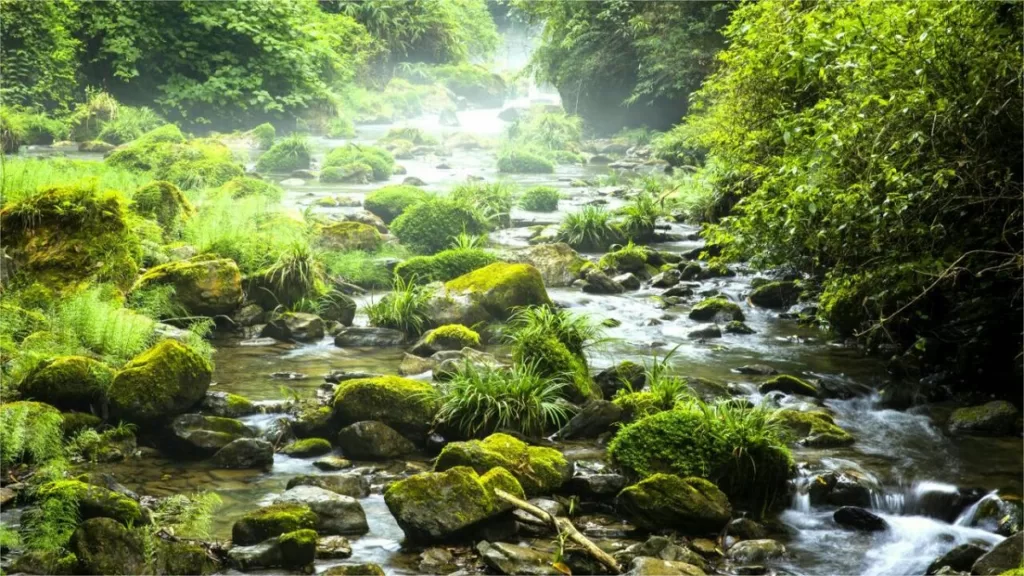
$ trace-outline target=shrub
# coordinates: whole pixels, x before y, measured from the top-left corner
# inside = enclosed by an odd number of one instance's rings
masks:
[[[513,205],[515,193],[515,185],[511,183],[499,182],[488,183],[472,182],[455,186],[449,193],[449,198],[473,208],[484,219],[494,227],[507,227],[511,225],[510,211]]]
[[[293,135],[276,142],[262,155],[258,158],[255,168],[258,172],[270,172],[285,173],[300,169],[306,169],[310,168],[311,147],[307,138],[302,135]]]
[[[638,273],[644,271],[647,265],[648,253],[646,247],[635,245],[631,239],[626,244],[613,251],[602,256],[598,262],[598,267],[605,271],[619,273],[629,272]]]
[[[366,312],[369,317],[371,325],[382,327],[398,329],[412,336],[416,336],[422,333],[429,321],[426,305],[432,294],[412,282],[408,282],[396,277],[393,291],[383,297],[380,301],[371,304],[366,307]]]
[[[623,235],[618,225],[612,221],[612,215],[602,207],[587,205],[577,212],[567,214],[559,227],[558,236],[559,241],[565,242],[577,250],[588,251],[604,251],[610,246],[623,240]]]
[[[60,412],[51,406],[36,402],[10,402],[0,406],[0,463],[7,469],[20,462],[27,461],[42,465],[54,459],[62,459],[63,419]]]
[[[273,146],[276,135],[276,130],[272,124],[268,123],[263,123],[250,130],[247,134],[256,141],[258,148],[262,150],[268,150]]]
[[[519,202],[520,207],[525,210],[539,212],[552,212],[557,210],[559,199],[559,193],[557,189],[549,186],[535,186],[525,191],[522,195]]]
[[[470,234],[480,234],[486,231],[486,223],[481,220],[477,213],[458,202],[443,198],[433,198],[410,207],[391,224],[391,232],[412,251],[427,254],[434,254],[449,246],[452,238],[463,232]]]
[[[303,299],[319,292],[324,282],[323,266],[307,242],[295,242],[284,251],[272,265],[258,274],[254,279],[254,286],[264,294],[269,290],[278,304],[288,308]],[[260,300],[269,303],[266,296],[253,294]]]
[[[392,185],[383,187],[373,191],[365,197],[363,204],[365,209],[381,218],[386,224],[390,224],[408,208],[429,198],[428,194],[421,189],[414,186],[404,185]]]
[[[110,119],[101,123],[102,127],[95,139],[112,144],[118,145],[126,143],[136,139],[148,132],[167,123],[161,116],[149,108],[143,107],[119,106],[115,115]]]
[[[435,392],[440,408],[435,418],[435,424],[456,430],[466,438],[482,437],[498,430],[510,430],[529,436],[539,436],[559,428],[568,420],[575,408],[563,399],[565,383],[545,377],[531,364],[516,363],[511,369],[485,367],[479,368],[467,362],[449,380],[438,387]]]
[[[324,167],[342,167],[357,162],[366,164],[372,168],[374,181],[386,180],[392,175],[394,168],[394,158],[384,149],[372,146],[361,146],[353,144],[333,149],[325,156]]]
[[[663,212],[657,201],[649,194],[645,192],[638,195],[626,206],[619,211],[626,216],[621,227],[626,236],[632,240],[643,241],[649,240],[653,235],[656,222]]]
[[[780,427],[774,413],[767,409],[742,407],[729,402],[710,405],[697,400],[689,400],[670,410],[646,417],[621,429],[609,445],[608,452],[612,461],[636,479],[663,472],[685,477],[698,476],[714,482],[729,496],[731,501],[759,516],[783,501],[793,460],[780,435]]]
[[[397,265],[394,270],[394,275],[406,281],[414,281],[424,284],[437,281],[445,282],[453,279],[497,261],[497,257],[489,252],[479,249],[455,248],[441,251],[431,256],[419,256],[411,258]]]
[[[551,161],[536,153],[524,150],[504,150],[499,154],[497,166],[499,172],[506,173],[529,174],[542,174],[554,172],[554,165]]]

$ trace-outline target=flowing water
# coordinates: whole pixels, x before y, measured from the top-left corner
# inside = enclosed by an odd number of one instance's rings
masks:
[[[972,509],[963,510],[959,520],[942,519],[919,505],[925,493],[967,490],[1021,492],[1022,444],[1019,438],[985,439],[947,437],[936,422],[942,420],[940,410],[895,411],[878,408],[874,397],[827,402],[838,423],[858,439],[853,446],[836,449],[796,449],[795,456],[802,470],[798,485],[815,473],[835,469],[855,469],[874,480],[873,508],[891,527],[880,534],[845,531],[832,521],[833,508],[811,506],[806,496],[796,496],[790,509],[781,514],[782,539],[791,552],[780,568],[795,574],[921,574],[934,558],[962,542],[993,544],[1003,537],[969,525]],[[767,364],[780,371],[874,387],[886,379],[881,363],[829,342],[825,333],[779,318],[776,313],[743,306],[753,335],[730,335],[706,344],[686,338],[699,325],[687,318],[688,304],[661,309],[650,288],[613,296],[587,295],[574,288],[550,289],[553,301],[599,320],[614,318],[622,324],[608,330],[609,342],[596,353],[591,364],[599,369],[625,359],[644,359],[679,346],[671,361],[680,374],[706,378],[723,384],[729,391],[762,401],[752,378],[735,371],[746,364]],[[318,387],[328,372],[337,369],[395,373],[403,353],[400,349],[350,350],[337,348],[329,338],[315,344],[291,345],[231,340],[218,342],[214,389],[239,393],[258,401],[283,400],[282,383],[306,396]],[[307,460],[278,455],[270,472],[214,470],[201,463],[174,462],[151,457],[121,465],[102,465],[130,488],[156,496],[200,490],[215,490],[226,501],[215,522],[216,537],[227,538],[235,518],[272,500],[295,474],[322,474]],[[571,180],[593,178],[609,170],[602,166],[559,166],[553,175],[498,175],[493,150],[453,151],[450,157],[423,157],[402,162],[410,175],[426,181],[426,190],[443,191],[471,176],[512,181],[522,188],[539,184],[556,186],[566,197],[555,214],[530,213],[515,209],[511,215],[516,223],[552,223],[594,198],[606,198],[614,208],[620,201],[585,187],[570,187]],[[371,529],[367,536],[353,538],[353,561],[381,563],[391,573],[416,573],[417,550],[402,551],[402,533],[385,507],[380,491],[382,482],[428,468],[428,460],[363,465],[356,470],[374,477],[373,495],[362,500]],[[498,109],[459,111],[460,128],[440,127],[435,114],[404,122],[442,138],[459,131],[497,140],[506,124],[497,118]],[[286,203],[302,209],[320,197],[343,195],[360,198],[380,185],[332,185],[286,181]],[[753,274],[741,266],[736,277],[705,280],[697,292],[719,292],[741,303]],[[672,224],[668,232],[679,240],[656,245],[659,250],[682,252],[700,246],[698,241],[682,240],[697,231],[695,227]],[[597,467],[603,450],[592,445],[566,447],[582,466]],[[526,245],[523,227],[495,234],[492,240],[505,247]],[[360,126],[356,143],[373,143],[394,125]],[[307,378],[282,382],[269,375],[282,370],[304,374]],[[261,415],[245,419],[252,426],[267,427],[274,417]],[[315,139],[321,153],[348,140]],[[356,208],[314,208],[324,213],[345,213]],[[592,529],[617,534],[615,525]],[[544,101],[558,101],[556,96],[540,95]],[[400,183],[406,176],[394,176],[389,183]],[[367,324],[361,314],[355,323]],[[437,168],[442,161],[452,168]],[[318,563],[318,571],[331,563]]]

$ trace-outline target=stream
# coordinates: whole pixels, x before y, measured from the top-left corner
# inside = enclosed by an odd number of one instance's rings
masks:
[[[790,552],[776,568],[790,574],[923,574],[931,561],[960,543],[975,542],[991,546],[1003,537],[971,525],[972,507],[939,513],[920,505],[929,493],[967,491],[1018,493],[1023,469],[1021,438],[951,438],[941,428],[943,408],[918,408],[903,412],[879,408],[875,398],[866,396],[848,400],[826,400],[838,423],[858,439],[851,447],[823,449],[797,448],[793,451],[800,470],[797,487],[823,471],[852,468],[874,480],[871,509],[887,521],[890,529],[873,534],[845,530],[832,521],[833,507],[812,506],[806,495],[797,494],[789,508],[780,515],[777,537]],[[742,302],[755,273],[739,265],[735,277],[704,280],[696,293],[716,291],[741,304],[754,335],[727,334],[709,343],[686,338],[700,324],[687,318],[688,303],[662,309],[651,288],[609,296],[588,295],[575,288],[553,288],[548,291],[556,303],[597,320],[616,319],[622,324],[606,330],[609,341],[594,352],[591,363],[598,370],[625,359],[641,361],[679,346],[671,360],[678,374],[721,382],[734,394],[748,395],[754,403],[764,401],[752,379],[735,371],[743,365],[766,364],[779,371],[818,379],[835,379],[875,388],[887,378],[882,362],[830,342],[827,334]],[[269,374],[289,370],[308,377],[285,382],[302,395],[312,394],[332,369],[395,373],[402,358],[402,349],[353,350],[336,348],[330,337],[314,344],[266,344],[260,341],[219,340],[212,391],[234,392],[258,401],[282,400],[281,382]],[[217,491],[225,504],[217,515],[214,536],[227,539],[234,519],[281,494],[289,478],[298,474],[325,474],[312,466],[312,460],[278,455],[270,472],[214,470],[201,463],[171,461],[153,457],[102,467],[138,493],[159,496],[202,490]],[[494,150],[454,150],[449,158],[429,156],[400,161],[409,175],[425,180],[427,190],[441,192],[471,176],[512,181],[522,189],[539,184],[555,186],[564,194],[557,213],[541,214],[513,209],[514,223],[554,223],[587,202],[603,197],[613,209],[623,202],[589,187],[570,187],[573,179],[593,179],[611,170],[603,166],[560,166],[550,175],[498,175]],[[417,460],[383,463],[357,463],[357,471],[373,476],[372,494],[361,501],[371,527],[368,535],[352,538],[352,562],[376,562],[393,574],[417,573],[419,550],[402,550],[402,533],[383,503],[382,483],[429,468],[428,457]],[[396,125],[359,126],[356,143],[373,143],[394,126],[414,126],[441,138],[459,131],[497,140],[507,123],[497,119],[499,109],[459,111],[460,128],[441,127],[435,113]],[[320,197],[342,195],[360,198],[386,183],[325,185],[312,181],[300,185],[285,182],[285,202],[301,210]],[[666,232],[678,240],[654,245],[659,251],[684,252],[701,244],[691,239],[697,227],[672,223]],[[598,465],[603,448],[583,442],[565,448],[580,463]],[[499,248],[526,245],[524,226],[496,233],[490,239]],[[605,534],[620,538],[617,528],[583,522],[585,531],[599,541]],[[327,150],[350,140],[313,139],[321,158]],[[242,419],[252,426],[266,428],[275,415],[258,415]],[[338,214],[359,209],[314,207],[317,212]],[[557,103],[557,95],[537,95],[533,102]],[[343,561],[317,562],[318,572]],[[367,325],[367,317],[360,311],[354,324]],[[394,175],[387,184],[400,184],[406,175]],[[451,169],[436,168],[444,160]],[[94,158],[75,152],[68,156]]]

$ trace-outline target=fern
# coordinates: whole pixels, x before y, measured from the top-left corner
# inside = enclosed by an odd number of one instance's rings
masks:
[[[216,493],[203,491],[189,495],[178,494],[167,498],[160,503],[153,512],[154,525],[160,526],[177,537],[202,539],[209,537],[214,515],[217,510],[222,504],[222,500]]]

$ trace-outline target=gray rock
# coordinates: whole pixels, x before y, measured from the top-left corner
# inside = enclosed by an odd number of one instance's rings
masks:
[[[627,386],[634,390],[641,390],[646,385],[646,374],[643,366],[630,361],[625,361],[599,372],[594,378],[594,382],[601,388],[604,398],[613,398],[618,391]]]
[[[675,269],[669,269],[658,274],[651,279],[652,286],[658,288],[670,288],[681,282],[681,274],[679,270]]]
[[[265,311],[257,304],[251,303],[244,306],[238,310],[232,318],[235,324],[242,327],[250,327],[264,322],[265,318]]]
[[[405,376],[421,374],[431,371],[437,366],[438,362],[430,358],[426,358],[408,353],[405,353],[398,369],[398,375]]]
[[[344,474],[330,474],[302,475],[290,478],[285,489],[289,490],[299,486],[312,486],[324,489],[337,494],[359,499],[370,495],[370,484],[367,476],[355,473],[346,473]]]
[[[833,520],[839,525],[857,530],[871,532],[888,530],[888,524],[885,520],[863,508],[854,506],[842,506],[833,515]]]
[[[693,565],[702,570],[707,570],[708,564],[704,558],[695,552],[683,546],[666,536],[651,536],[645,542],[633,545],[615,554],[614,558],[621,563],[629,564],[635,558],[644,557],[672,562],[682,562]]]
[[[352,553],[351,545],[347,538],[337,535],[331,535],[322,537],[317,540],[316,555],[316,559],[340,559],[349,558]]]
[[[255,432],[239,420],[195,414],[183,414],[173,419],[170,427],[172,435],[168,447],[175,452],[189,457],[200,458],[205,458],[213,455],[233,441],[240,438],[251,438],[255,436]]]
[[[349,221],[358,222],[372,226],[381,234],[387,234],[389,231],[386,224],[384,222],[380,217],[366,210],[360,210],[360,211],[347,215],[345,219]]]
[[[333,535],[365,534],[368,530],[365,513],[358,501],[351,497],[341,495],[319,487],[302,485],[293,487],[276,499],[274,503],[287,503],[302,504],[307,506],[318,516],[317,529],[318,533]]]
[[[265,440],[256,438],[239,438],[226,445],[215,454],[211,460],[212,465],[219,468],[234,469],[269,469],[273,464],[273,446]]]
[[[428,183],[417,177],[413,176],[407,176],[403,181],[403,185],[418,186],[424,186]]]
[[[734,562],[741,564],[761,564],[769,560],[774,560],[782,557],[786,554],[786,550],[785,546],[775,540],[767,539],[759,539],[755,540],[747,540],[736,543],[727,551],[727,557]]]
[[[935,575],[942,567],[947,567],[953,570],[969,573],[976,561],[985,554],[986,550],[980,546],[970,543],[966,543],[955,547],[939,557],[929,565],[925,575]]]
[[[644,557],[636,557],[632,561],[626,574],[630,576],[704,576],[705,572],[698,567],[688,563],[663,560],[658,558]]]
[[[679,283],[667,289],[661,293],[661,297],[674,297],[683,298],[693,296],[694,292],[693,287],[691,286]]]
[[[745,335],[753,334],[757,332],[742,321],[733,320],[726,323],[724,330],[725,333]]]
[[[280,548],[279,539],[275,537],[254,545],[242,546],[233,546],[227,553],[228,560],[232,567],[243,572],[266,568],[282,567],[283,561],[283,555]]]
[[[446,575],[456,571],[458,568],[455,562],[455,558],[448,550],[438,547],[425,549],[420,555],[420,561],[418,566],[420,573],[429,574]]]
[[[269,321],[260,332],[260,337],[267,337],[286,342],[312,342],[322,339],[325,333],[323,320],[318,316],[312,314],[293,312],[287,312]]]
[[[625,288],[606,274],[596,269],[589,269],[586,274],[585,280],[582,287],[583,293],[596,294],[619,294],[625,291]]]
[[[736,518],[729,523],[727,527],[727,534],[743,540],[756,540],[766,538],[767,532],[764,527],[755,521],[748,518]]]
[[[415,445],[393,429],[379,421],[365,421],[354,423],[340,430],[337,437],[337,443],[346,457],[358,460],[381,460],[398,458],[415,451]]]
[[[336,346],[344,348],[367,347],[394,347],[404,345],[407,336],[401,331],[387,328],[367,327],[350,327],[343,330],[336,335],[334,341]]]
[[[722,331],[715,325],[689,332],[687,336],[691,339],[701,339],[722,338]]]
[[[749,365],[745,365],[732,370],[738,374],[769,376],[779,374],[779,371],[767,365],[761,364],[753,364]]]
[[[511,251],[506,254],[506,260],[515,263],[528,263],[535,267],[540,273],[547,288],[570,286],[577,277],[575,270],[579,270],[585,261],[574,249],[567,244],[559,242],[547,244],[541,244]]]
[[[971,573],[982,576],[996,575],[1011,570],[1020,566],[1022,557],[1024,557],[1024,532],[1018,532],[999,543],[977,560],[971,568]]]
[[[638,290],[641,286],[641,281],[634,273],[628,272],[613,277],[612,280],[621,285],[627,290]]]
[[[200,409],[205,412],[214,416],[230,418],[236,418],[260,412],[260,408],[244,397],[220,391],[216,392],[208,391],[201,404]]]
[[[835,470],[817,476],[807,485],[807,490],[811,504],[817,506],[851,506],[868,507],[871,503],[871,491],[880,488],[877,483],[854,470]]]
[[[490,568],[500,574],[511,575],[549,575],[556,576],[561,573],[552,566],[550,553],[544,553],[527,547],[501,542],[492,543],[485,541],[481,541],[476,548],[485,564]]]
[[[620,492],[626,485],[626,478],[619,474],[608,473],[604,474],[596,474],[576,476],[570,480],[569,487],[570,492],[584,498],[595,499],[599,499],[612,498]]]
[[[618,405],[606,400],[595,399],[590,401],[565,424],[557,433],[558,437],[564,439],[594,438],[608,431],[613,425],[622,419],[622,410]]]

